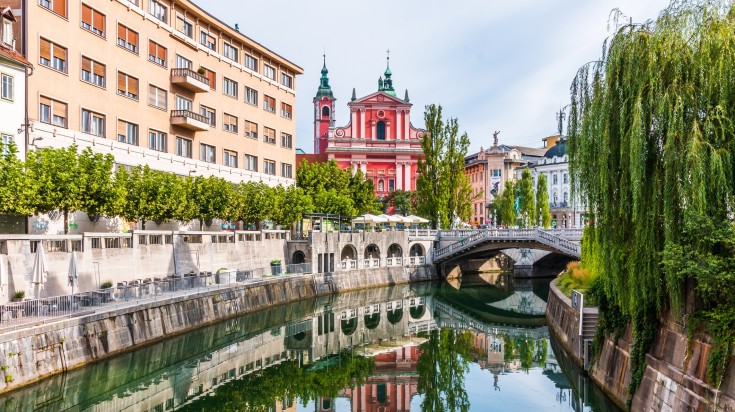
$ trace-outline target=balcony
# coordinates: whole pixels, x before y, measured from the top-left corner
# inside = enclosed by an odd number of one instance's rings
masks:
[[[196,131],[205,131],[209,130],[208,119],[202,115],[186,110],[173,110],[171,113],[171,124]]]
[[[171,70],[171,83],[185,88],[194,92],[208,92],[210,89],[210,83],[208,78],[192,70],[185,68],[176,68]]]

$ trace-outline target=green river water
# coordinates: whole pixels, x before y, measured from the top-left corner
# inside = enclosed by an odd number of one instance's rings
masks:
[[[363,411],[367,412],[434,411],[613,411],[619,410],[572,363],[548,331],[544,315],[550,278],[530,279],[506,274],[465,275],[461,282],[394,286],[304,300],[229,320],[50,378],[0,397],[0,411],[265,411]]]

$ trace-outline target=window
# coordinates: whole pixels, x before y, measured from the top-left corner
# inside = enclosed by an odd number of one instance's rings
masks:
[[[493,169],[492,174],[493,177],[500,177],[501,175],[501,169]]]
[[[63,17],[67,17],[67,10],[68,12],[67,4],[67,0],[39,0],[39,4],[43,7]]]
[[[258,72],[258,59],[257,59],[252,56],[248,54],[245,54],[244,61],[245,66],[249,69],[255,72]]]
[[[167,134],[163,132],[154,130],[149,130],[149,138],[148,147],[149,149],[164,152],[166,152],[167,142]]]
[[[293,88],[293,77],[287,74],[282,72],[281,75],[281,84],[289,88]]]
[[[167,65],[167,50],[166,48],[151,40],[149,40],[149,55],[148,59],[152,62],[161,66],[166,67]]]
[[[225,77],[224,79],[223,77],[223,93],[228,96],[235,98],[239,97],[238,96],[238,85],[236,81],[229,79]]]
[[[217,41],[215,37],[205,29],[201,29],[200,34],[200,43],[206,47],[214,51],[216,51],[216,45]]]
[[[9,152],[9,148],[8,147],[14,140],[13,136],[9,134],[3,134],[0,134],[0,142],[1,142],[3,146],[3,150],[2,151],[3,153],[7,153]]]
[[[281,109],[281,115],[286,118],[291,119],[292,117],[292,106],[286,103],[282,102]]]
[[[558,176],[557,174],[553,174],[552,177],[552,184],[556,185],[557,183],[558,185]]]
[[[207,118],[207,123],[211,126],[215,127],[216,125],[216,112],[214,109],[201,105],[200,108],[200,114],[206,118]]]
[[[182,110],[191,111],[192,107],[192,101],[179,95],[176,95],[175,98],[176,110]]]
[[[276,69],[270,65],[264,64],[263,73],[266,77],[272,80],[276,80]]]
[[[100,36],[105,36],[105,15],[85,4],[82,4],[82,16],[81,27],[96,34]]]
[[[385,122],[380,120],[377,124],[377,131],[376,129],[377,136],[377,140],[385,140],[386,136],[385,135]]]
[[[200,146],[200,160],[206,162],[211,163],[215,163],[216,161],[215,151],[215,147],[210,145],[205,144],[201,143]]]
[[[281,147],[290,148],[288,149],[292,148],[292,135],[285,133],[281,132]]]
[[[177,54],[176,57],[176,68],[185,68],[191,70],[192,68],[192,61],[181,56]]]
[[[217,89],[217,73],[214,72],[204,67],[200,67],[199,69],[204,71],[205,72],[201,75],[205,77],[209,80],[209,88],[213,90]]]
[[[238,132],[238,118],[235,116],[225,113],[224,112],[223,125],[224,130],[229,132],[236,133]]]
[[[258,172],[258,157],[253,155],[245,154],[244,157],[244,169],[246,170]]]
[[[245,89],[246,94],[245,99],[246,103],[257,106],[258,104],[258,91],[254,89],[250,88],[246,86]]]
[[[281,176],[287,178],[292,178],[292,165],[287,163],[281,163]]]
[[[3,41],[5,44],[12,45],[13,41],[13,32],[12,27],[13,29],[12,23],[13,22],[8,19],[3,19],[3,25],[2,29],[3,35]]]
[[[82,108],[82,132],[94,135],[100,137],[104,137],[105,129],[105,116]]]
[[[0,96],[2,99],[12,101],[14,98],[14,78],[6,74],[0,75],[1,91]]]
[[[275,161],[264,159],[264,173],[267,174],[272,175],[276,175],[276,165]]]
[[[105,65],[91,59],[83,56],[82,59],[82,81],[101,87],[105,88],[105,79],[106,67]]]
[[[182,15],[177,13],[176,16],[176,30],[182,33],[188,37],[193,38],[193,23]]]
[[[322,109],[322,117],[324,118],[328,118],[330,115],[330,108],[327,106],[323,106]]]
[[[275,145],[276,141],[275,140],[275,130],[267,127],[264,127],[264,140],[266,143],[273,144]]]
[[[264,110],[269,111],[267,112],[275,113],[275,98],[265,95],[264,96],[264,107],[263,105]]]
[[[383,192],[384,190],[384,182],[383,180],[379,180],[378,185],[378,192]]]
[[[139,94],[138,83],[138,79],[124,73],[118,71],[118,80],[117,93],[120,95],[131,98],[137,100]]]
[[[188,139],[180,137],[177,137],[176,140],[177,145],[176,150],[176,155],[189,158],[192,158],[192,141]]]
[[[57,126],[66,128],[67,122],[67,104],[42,96],[40,97],[39,120],[44,123],[52,124]]]
[[[163,89],[153,85],[149,85],[148,103],[149,105],[163,110],[167,110],[167,91]]]
[[[565,184],[569,183],[568,175],[569,174],[565,173],[563,175],[563,183]]]
[[[223,45],[224,57],[225,57],[236,62],[238,62],[238,49],[234,47],[230,44],[225,42]]]
[[[157,0],[150,0],[149,5],[149,13],[159,20],[164,21],[162,22],[167,23],[167,7],[163,5]]]
[[[388,184],[389,190],[389,192],[391,192],[395,190],[395,183],[394,179],[390,179],[388,180],[389,186]]]
[[[138,54],[138,33],[134,31],[119,23],[118,24],[118,38],[117,42],[118,46],[122,47],[134,53]]]
[[[233,151],[225,149],[223,152],[223,164],[226,166],[236,168],[238,167],[238,164],[237,153]]]
[[[126,143],[133,145],[138,145],[138,125],[122,120],[118,120],[117,137],[118,142]]]
[[[67,72],[67,49],[41,37],[40,44],[40,53],[39,62],[40,64],[65,73]]]
[[[244,123],[245,136],[250,138],[257,139],[258,137],[258,126],[256,123],[245,120]]]

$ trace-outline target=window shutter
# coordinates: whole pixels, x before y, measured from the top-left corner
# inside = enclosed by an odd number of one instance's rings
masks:
[[[138,79],[132,77],[128,77],[128,92],[129,92],[137,96],[139,93],[138,83]]]
[[[138,44],[138,33],[128,29],[128,42],[136,46],[137,48]]]
[[[118,38],[126,40],[126,33],[127,29],[123,25],[118,23]]]
[[[86,57],[83,57],[82,60],[82,70],[85,71],[91,72],[92,71],[91,67],[92,63],[90,59]]]
[[[156,89],[156,91],[158,95],[158,103],[159,107],[161,107],[165,109],[167,109],[167,94],[165,90],[161,89]]]
[[[151,105],[155,106],[157,105],[156,101],[157,93],[157,88],[151,85],[149,85],[148,99],[148,103]]]
[[[127,91],[126,80],[126,75],[121,72],[118,72],[118,90],[125,92]]]
[[[95,12],[93,16],[93,27],[103,33],[104,33],[105,20],[105,16],[99,13],[100,12]]]
[[[67,60],[66,55],[66,49],[57,45],[54,45],[54,49],[53,52],[54,56],[60,59],[65,61]]]
[[[216,89],[216,73],[209,70],[206,71],[206,76],[209,80],[210,88],[212,89]]]
[[[67,117],[67,105],[68,104],[55,101],[54,100],[53,109],[53,115],[65,118]],[[51,99],[45,99],[49,101],[48,105],[49,104],[51,103]],[[43,99],[42,97],[42,103],[43,101],[44,97]]]
[[[45,105],[50,107],[52,104],[52,100],[44,96],[40,96],[40,103],[41,105]]]
[[[67,17],[67,0],[53,0],[52,10],[58,14],[62,16]]]
[[[40,44],[40,57],[45,59],[47,60],[51,60],[51,44],[48,40],[44,39],[41,39]]]
[[[100,76],[104,78],[105,76],[105,65],[97,62],[94,62],[94,74]]]
[[[87,6],[86,4],[82,4],[82,21],[90,25],[91,27],[92,23],[92,11],[91,7]]]
[[[118,120],[117,133],[119,135],[125,136],[127,135],[126,130],[127,132],[127,123],[121,120]]]
[[[149,54],[155,57],[157,57],[157,44],[151,40],[149,40]]]

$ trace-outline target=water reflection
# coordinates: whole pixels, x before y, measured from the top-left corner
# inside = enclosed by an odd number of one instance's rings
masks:
[[[588,388],[568,360],[557,362],[558,349],[551,345],[542,310],[548,295],[548,280],[517,279],[504,273],[478,276],[465,276],[460,284],[430,284],[373,289],[307,300],[244,316],[192,332],[49,379],[0,398],[0,410],[81,411],[158,411],[175,410],[198,411],[419,411],[521,410],[520,403],[541,410],[561,405],[563,410],[608,410],[607,406],[598,407],[599,394]]]

